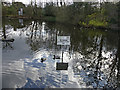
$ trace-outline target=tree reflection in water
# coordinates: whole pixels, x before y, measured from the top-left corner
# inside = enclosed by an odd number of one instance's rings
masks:
[[[11,46],[12,42],[14,42],[14,41],[13,37],[12,40],[9,35],[6,34],[6,26],[4,24],[3,29],[2,34],[1,32],[2,37],[1,41],[3,42],[3,48],[5,48],[9,47],[13,49],[13,48],[12,44]],[[11,26],[7,25],[8,28]]]
[[[115,34],[118,32],[114,31],[104,31],[96,29],[89,29],[75,26],[69,25],[65,25],[58,23],[54,23],[38,21],[33,21],[29,24],[26,24],[26,26],[23,31],[24,31],[25,35],[25,42],[29,45],[30,49],[30,51],[35,53],[39,52],[43,52],[41,51],[44,50],[50,53],[52,53],[47,56],[52,58],[52,56],[58,54],[60,55],[61,50],[61,46],[57,46],[56,41],[57,35],[66,35],[71,37],[71,45],[70,47],[66,47],[67,49],[68,57],[69,57],[68,62],[70,62],[71,65],[70,65],[73,70],[74,74],[74,77],[78,79],[79,86],[84,84],[87,87],[91,86],[95,88],[101,88],[116,87],[120,87],[120,79],[119,81],[120,75],[120,34]],[[28,66],[39,66],[38,63],[27,63]],[[47,60],[45,62],[48,66],[47,62],[51,63],[51,65],[53,65],[51,59]],[[28,81],[31,81],[32,84],[31,78],[27,78]],[[39,77],[43,79],[40,80],[46,80],[42,78],[44,77]],[[28,84],[25,85],[29,85],[31,83],[27,82]],[[65,59],[67,56],[64,56]],[[36,83],[38,82],[40,81],[36,81]],[[58,83],[58,87],[60,87]],[[47,76],[50,77],[50,76],[51,75]],[[55,80],[51,81],[54,82],[54,81]],[[39,87],[41,86],[39,85],[38,85]],[[50,83],[53,84],[55,83]]]

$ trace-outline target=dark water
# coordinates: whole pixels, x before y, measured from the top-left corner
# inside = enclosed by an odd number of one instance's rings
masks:
[[[49,22],[40,21],[24,20],[21,19],[17,20],[3,20],[3,27],[0,31],[0,38],[8,40],[12,39],[14,41],[10,42],[3,42],[3,61],[2,59],[3,65],[2,63],[3,71],[2,75],[3,81],[3,88],[93,88],[91,87],[96,88],[96,87],[101,88],[110,88],[108,87],[116,88],[120,87],[120,35],[118,31],[103,30],[93,29],[88,29],[80,27],[64,24]],[[61,59],[57,59],[55,60],[53,59],[53,55],[57,55],[61,57],[62,55],[62,51],[64,51],[63,56],[64,63],[68,63],[68,70],[56,70],[56,64],[57,62],[61,62]],[[71,45],[69,46],[58,46],[56,43],[57,36],[70,36]],[[42,64],[41,59],[42,58],[46,58],[46,59]]]

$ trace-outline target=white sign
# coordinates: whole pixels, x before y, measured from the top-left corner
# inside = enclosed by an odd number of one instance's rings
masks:
[[[57,36],[57,45],[70,45],[70,36]]]

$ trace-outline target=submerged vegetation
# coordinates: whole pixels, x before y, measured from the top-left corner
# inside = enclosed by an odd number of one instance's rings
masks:
[[[6,17],[18,18],[16,17],[23,18],[41,19],[43,19],[47,21],[56,21],[62,23],[66,23],[75,25],[79,25],[87,27],[96,27],[109,28],[113,28],[118,29],[118,24],[119,20],[118,18],[119,6],[120,2],[112,3],[114,2],[102,2],[100,3],[96,2],[74,2],[69,5],[66,5],[65,2],[63,6],[63,3],[59,3],[62,5],[60,6],[57,4],[50,2],[52,3],[46,3],[45,7],[43,9],[42,5],[37,5],[35,1],[34,5],[32,1],[31,4],[27,5],[22,4],[24,3],[19,2],[15,2],[11,4],[9,3],[3,2],[2,5],[2,13],[3,17],[8,16]],[[19,8],[23,8],[23,16],[19,16],[18,14],[18,10]]]

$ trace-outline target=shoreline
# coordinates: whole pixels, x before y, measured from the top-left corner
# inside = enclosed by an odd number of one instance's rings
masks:
[[[55,22],[63,24],[65,24],[65,22],[60,22],[55,19],[55,17],[45,16],[44,16],[40,18],[31,17],[25,16],[2,16],[2,18],[15,19],[25,19],[38,20],[43,20],[49,22]],[[96,26],[92,26],[88,25],[90,26],[86,25],[87,26],[78,24],[66,23],[68,24],[76,26],[85,28],[98,29],[107,30],[105,29],[115,30],[116,30],[116,31],[120,29],[119,25],[117,28],[116,26],[112,27],[113,26],[108,27]]]

